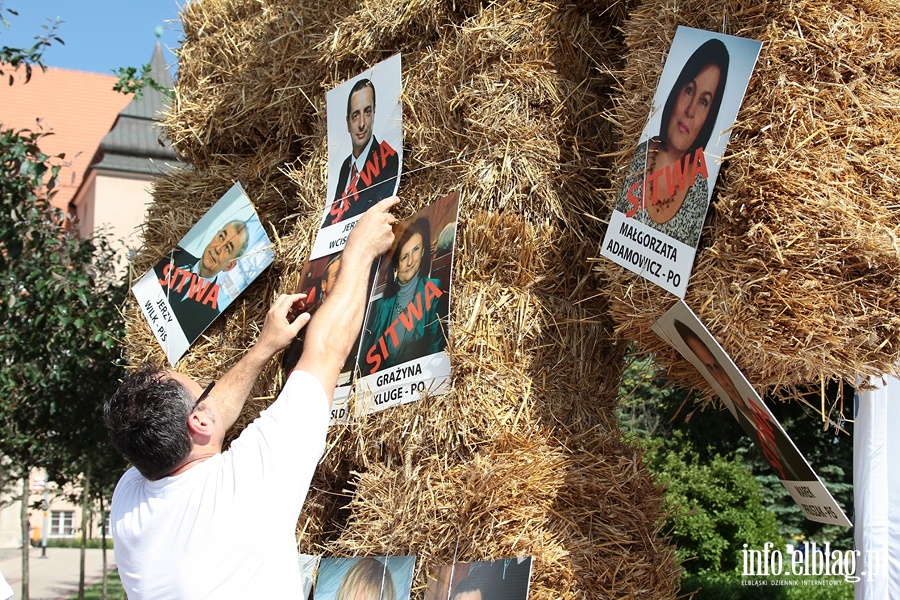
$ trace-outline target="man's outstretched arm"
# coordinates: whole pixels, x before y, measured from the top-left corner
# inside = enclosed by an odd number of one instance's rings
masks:
[[[216,381],[215,391],[210,396],[216,400],[220,417],[224,419],[226,429],[230,428],[236,421],[254,385],[263,369],[275,355],[289,344],[309,321],[309,314],[301,315],[291,323],[287,320],[287,315],[293,303],[305,296],[304,293],[278,296],[267,314],[258,340],[235,365]]]
[[[310,323],[305,339],[303,352],[295,368],[308,372],[318,380],[325,391],[330,404],[340,371],[361,329],[367,301],[370,268],[375,259],[389,250],[394,239],[392,227],[398,219],[389,212],[399,201],[399,197],[393,196],[378,203],[364,213],[351,232],[344,249],[334,288],[323,303]]]

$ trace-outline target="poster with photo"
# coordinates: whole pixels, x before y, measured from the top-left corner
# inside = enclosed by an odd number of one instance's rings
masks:
[[[527,600],[530,582],[532,561],[530,556],[513,558],[465,563],[461,562],[432,568],[429,573],[424,600]]]
[[[305,263],[301,273],[300,284],[295,292],[307,294],[305,298],[294,303],[292,309],[293,317],[307,311],[313,317],[333,289],[341,262],[342,252],[336,252]],[[331,408],[331,423],[342,423],[348,420],[347,404],[350,396],[353,376],[361,338],[358,336],[340,372],[334,392]],[[300,331],[297,337],[282,354],[281,364],[286,373],[291,371],[297,363],[303,350],[306,328]],[[368,288],[371,289],[371,279]]]
[[[317,577],[314,589],[313,600],[338,600],[364,598],[368,600],[409,600],[411,590],[416,556],[383,556],[377,557],[343,558],[322,558],[319,564]]]
[[[182,357],[189,347],[231,303],[274,259],[272,244],[240,183],[235,183],[179,242],[177,246],[163,257],[133,285],[132,290],[150,327],[172,366]]]
[[[394,195],[398,188],[402,165],[401,54],[396,54],[326,93],[328,141],[328,172],[327,195],[320,228],[310,255],[311,261],[342,249],[350,230],[363,213],[380,200]]]
[[[298,564],[301,574],[303,588],[301,598],[304,600],[312,600],[313,582],[315,581],[318,568],[321,557],[317,555],[301,554],[298,555]]]
[[[652,102],[652,110],[628,169],[600,251],[607,258],[681,298],[685,296],[701,231],[730,134],[761,47],[758,41],[678,26]]]
[[[653,325],[654,332],[673,347],[700,372],[762,454],[808,520],[851,527],[850,521],[775,417],[740,370],[687,305],[680,300]]]
[[[369,285],[370,295],[363,327],[338,379],[331,408],[331,424],[347,423],[349,419],[348,404],[356,374],[357,405],[361,413],[376,412],[395,405],[417,400],[423,392],[438,394],[450,388],[450,361],[445,351],[449,310],[452,267],[459,207],[459,192],[453,192],[395,226],[395,243],[373,271]],[[308,294],[305,298],[292,306],[295,316],[305,311],[314,315],[334,285],[334,277],[340,265],[341,253],[337,252],[307,261],[301,272],[301,282],[296,291]],[[302,352],[304,336],[303,330],[282,356],[282,368],[289,372],[296,364]]]
[[[380,263],[369,301],[358,359],[357,404],[364,413],[376,412],[392,406],[418,400],[423,392],[437,394],[448,390],[450,379],[450,360],[445,350],[451,291],[451,278],[459,205],[459,192],[454,192],[422,209],[395,228],[395,243]]]

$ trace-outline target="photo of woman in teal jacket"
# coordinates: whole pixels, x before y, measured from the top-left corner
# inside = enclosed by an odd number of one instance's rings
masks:
[[[430,222],[423,217],[416,220],[402,233],[391,257],[387,280],[382,297],[376,301],[365,329],[359,362],[360,373],[364,376],[419,358],[439,352],[447,346],[441,321],[447,317],[447,291],[441,289],[441,280],[430,277],[432,258]]]

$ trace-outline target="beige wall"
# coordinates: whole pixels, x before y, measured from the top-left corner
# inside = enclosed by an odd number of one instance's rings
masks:
[[[102,226],[117,247],[134,250],[141,246],[140,227],[144,221],[147,207],[152,200],[151,189],[152,179],[148,176],[139,176],[116,172],[107,172],[91,170],[86,179],[84,186],[75,200],[79,221],[79,233],[83,236],[89,236]]]
[[[48,537],[53,538],[81,539],[81,524],[82,512],[80,506],[76,506],[67,501],[56,485],[51,482],[47,488],[48,510],[44,519],[44,512],[39,508],[29,508],[31,531],[31,538],[40,540],[45,522],[48,528]],[[0,537],[0,548],[15,548],[21,546],[21,503],[17,501],[8,503],[9,494],[0,500]],[[34,488],[33,482],[46,479],[42,469],[33,469],[31,475],[31,492],[28,505],[39,504],[45,497],[45,493]],[[52,516],[54,512],[58,514],[71,513],[73,530],[64,532],[52,531]],[[95,516],[88,533],[89,538],[100,538],[99,511],[95,511]],[[15,489],[21,491],[21,480]]]
[[[19,547],[21,542],[20,521],[20,502],[15,502],[7,505],[8,497],[0,498],[0,533],[0,548],[8,548]],[[21,490],[21,481],[17,487]]]

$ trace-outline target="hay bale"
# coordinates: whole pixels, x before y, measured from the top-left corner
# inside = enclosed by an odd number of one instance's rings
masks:
[[[622,453],[616,436],[604,438],[593,433],[579,454],[562,451],[559,441],[539,434],[526,438],[503,436],[487,451],[475,454],[469,461],[448,461],[438,454],[421,461],[393,466],[378,465],[357,476],[347,531],[354,532],[331,545],[333,551],[343,554],[378,554],[387,549],[418,555],[415,582],[422,582],[433,565],[449,564],[465,555],[469,561],[525,554],[534,556],[530,598],[617,597],[625,588],[636,597],[665,597],[672,592],[660,583],[670,578],[660,565],[673,564],[672,548],[660,544],[655,552],[647,550],[656,532],[648,530],[638,511],[623,508],[638,499],[641,508],[653,510],[658,492]],[[597,460],[598,442],[605,455]],[[599,508],[607,518],[596,519]],[[416,527],[417,523],[430,523],[428,528]]]
[[[535,556],[531,598],[674,598],[679,572],[674,553],[659,534],[661,491],[650,482],[637,451],[623,444],[613,410],[625,346],[614,338],[607,301],[594,292],[605,285],[587,262],[602,235],[596,224],[597,182],[606,167],[602,153],[611,129],[603,118],[618,50],[614,28],[623,12],[622,3],[506,2],[395,0],[303,6],[281,0],[199,0],[184,9],[185,35],[174,107],[165,121],[174,144],[194,165],[194,170],[159,181],[137,271],[145,270],[172,245],[234,179],[241,179],[276,244],[276,263],[230,307],[181,363],[189,374],[213,376],[232,363],[253,340],[274,292],[296,290],[300,269],[318,229],[324,199],[327,161],[325,91],[394,53],[403,52],[404,175],[400,186],[405,216],[458,188],[462,193],[448,351],[453,365],[453,391],[334,427],[297,531],[302,551],[329,555],[418,554],[414,598],[424,593],[426,569],[437,562],[466,561],[525,554]],[[134,306],[130,307],[127,345],[134,360],[161,354]],[[272,367],[254,393],[234,434],[273,399],[284,377]]]
[[[897,239],[900,215],[894,203],[900,171],[896,150],[900,141],[900,88],[897,84],[900,31],[896,2],[833,3],[816,0],[787,3],[750,4],[734,0],[710,3],[691,0],[675,8],[660,2],[645,2],[623,24],[628,60],[619,77],[616,105],[609,117],[617,126],[619,156],[606,198],[607,217],[645,121],[668,46],[678,24],[719,31],[763,41],[763,47],[734,128],[685,299],[754,385],[787,398],[798,397],[797,386],[818,385],[824,390],[829,380],[855,381],[857,375],[895,374],[900,356],[900,250]],[[596,267],[611,283],[600,291],[610,299],[617,332],[669,366],[670,376],[687,386],[708,390],[700,374],[650,331],[650,326],[673,302],[673,297],[603,259]]]

